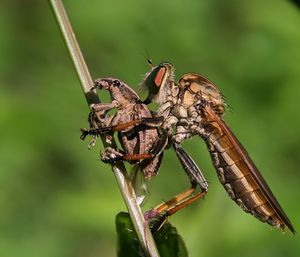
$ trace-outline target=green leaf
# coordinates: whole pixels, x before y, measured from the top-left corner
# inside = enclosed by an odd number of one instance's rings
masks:
[[[117,243],[117,257],[146,257],[145,253],[140,245],[128,213],[120,212],[116,217]],[[165,222],[159,230],[152,232],[155,241],[161,257],[187,257],[188,255],[186,247],[182,238],[177,232],[176,228],[172,226],[169,222]],[[152,222],[152,227],[157,227]]]

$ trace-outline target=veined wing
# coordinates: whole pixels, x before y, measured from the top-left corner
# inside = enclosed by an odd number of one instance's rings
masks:
[[[257,218],[272,225],[283,229],[286,225],[294,235],[296,232],[287,216],[271,191],[269,187],[244,148],[226,124],[210,107],[206,106],[204,109],[206,117],[208,121],[208,126],[212,131],[208,137],[207,142],[213,161],[215,167],[218,173],[221,182],[233,200],[245,211],[250,213]]]

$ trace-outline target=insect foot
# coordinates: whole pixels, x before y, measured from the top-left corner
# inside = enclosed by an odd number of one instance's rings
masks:
[[[88,147],[89,150],[93,147],[95,146],[97,139],[97,134],[95,133],[90,132],[92,131],[91,129],[81,128],[82,135],[81,133],[80,139],[84,141],[88,135],[92,135],[92,140],[89,142]]]
[[[107,147],[101,152],[100,157],[103,162],[108,163],[113,163],[117,161],[122,159],[124,155],[124,153],[123,153],[118,150],[111,147]]]
[[[85,140],[85,139],[89,134],[90,136],[90,131],[89,133],[90,130],[85,128],[82,128],[80,129],[82,133],[80,137],[81,140]]]

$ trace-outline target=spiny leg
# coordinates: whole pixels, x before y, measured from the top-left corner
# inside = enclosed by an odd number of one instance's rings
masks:
[[[153,209],[159,213],[161,213],[168,210],[169,209],[175,206],[180,202],[182,201],[188,197],[193,194],[193,193],[196,189],[195,187],[191,187],[191,188],[177,195],[171,199],[167,201],[160,204]]]
[[[204,196],[207,192],[208,191],[201,191],[194,195],[192,195],[188,197],[182,202],[168,209],[166,214],[167,218],[169,216],[171,216],[182,209],[196,201]]]
[[[82,133],[81,139],[82,137],[83,139],[88,135],[99,135],[104,133],[120,131],[126,130],[128,127],[142,125],[149,127],[156,127],[160,126],[161,123],[163,118],[161,117],[153,117],[151,118],[145,118],[133,120],[132,121],[116,125],[104,127],[99,127],[87,129],[81,129]]]
[[[152,223],[152,230],[156,231],[166,222],[167,218],[189,205],[201,198],[208,192],[206,191],[201,191],[194,195],[193,194],[196,189],[196,185],[191,188],[177,195],[173,198],[165,202],[146,212],[145,212],[144,216],[147,223]]]
[[[194,195],[193,194],[196,189],[196,185],[193,185],[191,188],[177,195],[171,199],[162,203],[150,210],[145,213],[145,217],[155,218],[150,216],[153,214],[157,216],[158,216],[164,212],[167,212],[167,216],[171,216],[172,215],[181,209],[187,206],[202,197],[208,192],[206,191],[201,191]]]
[[[166,217],[170,216],[202,197],[207,193],[208,189],[208,184],[200,169],[199,168],[192,158],[180,145],[173,142],[173,146],[176,153],[180,161],[182,166],[186,172],[191,182],[193,191],[183,199],[183,201],[178,202],[166,210]],[[198,184],[200,188],[200,192],[194,195],[192,195],[196,187]]]
[[[174,149],[180,161],[182,166],[186,172],[189,177],[192,187],[171,199],[159,205],[145,213],[145,218],[148,222],[154,218],[158,219],[158,223],[160,227],[165,221],[168,217],[174,214],[197,200],[202,197],[207,193],[208,189],[208,185],[201,171],[189,154],[182,149],[180,145],[173,143]],[[195,190],[197,185],[199,185],[201,191],[197,194],[193,194]]]
[[[208,189],[208,184],[200,169],[190,155],[178,144],[173,142],[173,147],[182,166],[188,176],[193,186],[194,183],[199,185],[200,189],[203,191],[207,191]]]

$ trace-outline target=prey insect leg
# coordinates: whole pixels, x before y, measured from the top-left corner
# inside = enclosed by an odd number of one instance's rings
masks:
[[[134,126],[130,131],[122,133],[128,137],[132,136],[138,132],[138,129],[148,129],[152,127],[158,127],[162,121],[162,117],[153,117],[149,118],[144,118],[133,120],[129,122],[112,126],[102,127],[97,127],[89,129],[81,129],[82,133],[81,138],[83,141],[87,135],[94,135],[92,136],[103,134],[103,133],[120,132],[129,128],[130,127]],[[129,154],[123,153],[115,149],[108,147],[102,159],[105,162],[112,162],[118,160],[132,161],[150,159],[160,154],[165,148],[167,144],[168,140],[167,135],[163,133],[159,140],[155,143],[153,147],[149,153],[138,154]]]
[[[92,110],[89,115],[89,117],[90,129],[81,128],[82,136],[81,134],[80,139],[85,140],[85,138],[89,135],[93,135],[91,136],[95,137],[103,133],[101,130],[101,126],[100,128],[98,122],[103,123],[104,123],[105,120],[108,125],[111,121],[111,118],[110,118],[105,114],[109,111],[118,106],[118,102],[114,101],[110,102],[112,103],[104,103],[92,104],[90,107]],[[94,143],[96,142],[92,142],[92,146]],[[95,138],[92,140],[95,141]]]
[[[128,154],[124,152],[122,153],[118,150],[108,147],[105,152],[102,156],[102,161],[107,162],[113,162],[117,160],[134,161],[141,161],[140,165],[143,166],[147,165],[150,159],[151,159],[162,154],[162,153],[167,146],[168,142],[168,135],[163,131],[161,134],[159,139],[155,142],[153,146],[148,153],[138,154],[140,153],[132,154]],[[134,127],[132,130],[136,132],[137,127]],[[142,129],[150,129],[146,127]],[[128,133],[127,131],[126,134]]]

